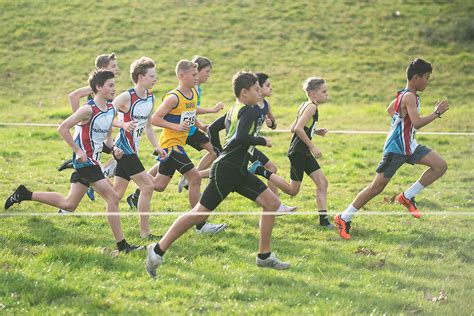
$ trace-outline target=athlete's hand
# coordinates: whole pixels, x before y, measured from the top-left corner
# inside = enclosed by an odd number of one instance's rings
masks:
[[[322,154],[320,150],[314,146],[313,146],[309,148],[311,149],[310,150],[312,154],[315,158],[321,158],[322,156]]]
[[[272,128],[272,130],[275,126],[276,125],[273,120],[267,117],[266,116],[265,120],[267,127]]]
[[[129,122],[123,123],[123,129],[127,131],[127,132],[131,132],[136,128],[137,124],[137,122],[135,121],[131,121]]]
[[[176,124],[176,131],[181,132],[188,131],[189,129],[189,123],[185,121],[180,124]]]
[[[87,156],[85,152],[80,148],[75,152],[76,156],[76,160],[79,162],[83,163],[87,161]]]
[[[328,131],[328,129],[322,128],[320,129],[316,129],[315,134],[320,136],[324,137],[325,135]]]
[[[438,101],[435,108],[435,111],[439,111],[442,114],[449,110],[449,104],[447,100],[442,100],[444,101]]]
[[[164,159],[166,157],[166,153],[162,148],[158,146],[158,147],[155,148],[155,150],[154,155],[156,152],[156,155],[160,157],[162,159]]]
[[[117,147],[114,147],[113,154],[114,158],[118,160],[122,158],[123,154],[123,150]]]
[[[266,137],[262,137],[264,138],[266,142],[265,146],[268,147],[272,147],[272,143],[270,139]]]
[[[218,113],[220,111],[224,109],[224,104],[221,102],[219,102],[214,106],[213,111],[214,113]]]

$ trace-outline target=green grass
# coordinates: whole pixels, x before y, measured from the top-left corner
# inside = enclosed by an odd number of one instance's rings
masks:
[[[158,63],[157,98],[177,84],[173,73],[177,60],[201,53],[215,62],[211,78],[204,88],[204,107],[221,100],[229,106],[232,102],[231,77],[238,69],[262,70],[270,74],[275,93],[271,100],[280,128],[287,128],[304,98],[300,84],[311,74],[327,78],[331,102],[320,107],[320,126],[335,130],[387,130],[390,121],[384,110],[397,90],[404,87],[404,68],[417,55],[433,62],[434,70],[430,86],[422,94],[422,115],[430,114],[437,99],[447,98],[452,106],[447,114],[421,131],[473,132],[473,79],[472,4],[464,1],[423,3],[362,1],[348,5],[337,1],[237,2],[190,1],[183,7],[176,7],[174,2],[82,1],[0,1],[0,114],[3,122],[59,123],[70,114],[66,93],[85,84],[96,54],[116,51],[123,74],[117,79],[119,92],[129,87],[128,66],[135,58],[146,54]],[[436,150],[448,161],[449,169],[444,177],[418,195],[419,204],[426,216],[419,220],[401,216],[357,216],[354,221],[353,240],[344,243],[335,233],[318,228],[316,215],[279,217],[274,230],[273,248],[281,258],[292,263],[292,269],[282,272],[258,269],[254,263],[258,242],[258,216],[218,216],[219,211],[258,211],[256,204],[233,194],[217,209],[212,222],[227,221],[229,228],[218,236],[200,236],[190,231],[169,250],[157,280],[150,280],[144,271],[144,252],[113,258],[109,253],[115,244],[104,217],[1,217],[0,227],[0,313],[17,314],[101,313],[166,314],[271,314],[473,314],[473,217],[449,215],[453,211],[470,212],[474,207],[474,172],[470,159],[474,152],[474,137],[419,135],[417,141]],[[35,190],[68,191],[69,172],[56,173],[55,169],[71,152],[54,128],[28,127],[0,127],[0,197],[5,198],[20,182]],[[385,135],[329,135],[314,140],[325,156],[319,161],[329,181],[328,206],[332,215],[346,207],[356,194],[371,181],[381,153]],[[404,165],[387,189],[364,208],[369,211],[398,212],[403,208],[383,201],[409,186],[424,169]],[[186,196],[176,194],[176,178],[165,192],[152,197],[153,211],[184,211],[188,208]],[[289,164],[286,155],[290,134],[269,134],[275,147],[264,150],[279,167],[279,173],[288,178]],[[293,198],[281,195],[283,201],[307,211],[315,211],[314,186],[306,176],[301,193]],[[35,203],[24,203],[11,209],[17,213],[50,213],[56,209]],[[128,240],[139,242],[137,217],[124,217],[122,223]],[[154,233],[162,235],[177,216],[155,216],[151,220]],[[84,199],[77,212],[106,212],[102,198],[93,203]],[[425,291],[434,295],[444,288],[449,300],[433,303],[424,298]],[[143,140],[142,157],[146,168],[153,164],[150,144]],[[373,252],[370,256],[356,254],[362,247]],[[190,148],[191,156],[196,163],[200,155]],[[448,212],[443,216],[430,216],[429,212]],[[201,118],[209,123],[216,115]],[[127,204],[121,201],[120,210],[127,210]],[[392,14],[398,9],[402,15],[397,18]]]

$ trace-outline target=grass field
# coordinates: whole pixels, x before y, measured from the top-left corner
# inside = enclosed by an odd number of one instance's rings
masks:
[[[212,222],[226,221],[230,227],[222,234],[209,237],[189,232],[168,251],[157,280],[151,280],[144,271],[144,252],[112,258],[113,238],[104,217],[0,217],[0,314],[76,314],[81,313],[186,314],[473,314],[474,244],[473,217],[453,214],[474,211],[473,136],[418,135],[417,141],[440,152],[450,167],[445,176],[420,194],[417,202],[426,215],[418,221],[409,216],[388,216],[404,209],[385,201],[414,182],[424,168],[404,166],[386,190],[366,206],[365,211],[382,211],[388,215],[359,215],[353,222],[353,240],[344,243],[335,232],[320,229],[315,215],[297,215],[278,218],[274,231],[273,250],[283,259],[292,263],[292,269],[282,272],[258,269],[255,264],[258,239],[258,216],[222,216],[217,213],[258,211],[256,204],[232,194],[211,217]],[[179,7],[172,1],[138,3],[126,1],[0,1],[0,122],[59,123],[70,114],[66,93],[85,84],[96,54],[116,51],[122,72],[118,80],[118,92],[129,88],[128,65],[136,58],[146,54],[158,63],[157,98],[175,86],[174,67],[178,60],[198,54],[209,56],[215,65],[209,82],[203,86],[205,107],[221,100],[229,107],[232,102],[231,77],[240,68],[269,73],[275,90],[271,100],[280,128],[288,128],[303,97],[301,82],[310,75],[320,75],[328,81],[331,102],[320,107],[320,126],[333,130],[387,130],[390,120],[384,109],[397,90],[404,87],[404,69],[410,60],[419,56],[433,62],[434,70],[430,86],[422,94],[422,116],[431,112],[436,100],[447,98],[452,106],[447,114],[421,131],[473,132],[474,104],[473,4],[463,1],[426,1],[422,3],[363,1],[347,5],[339,1],[289,1],[256,3],[252,1],[190,1]],[[68,191],[69,172],[56,173],[56,168],[71,152],[54,128],[0,126],[0,197],[5,199],[20,182],[35,190]],[[385,135],[331,134],[314,140],[325,156],[319,161],[329,181],[328,207],[332,215],[343,209],[372,178],[379,160]],[[175,178],[165,193],[153,195],[152,210],[178,212],[188,210],[186,197],[177,193]],[[279,167],[279,173],[288,178],[290,169],[286,154],[290,133],[268,133],[275,146],[264,150]],[[306,177],[300,194],[293,198],[282,195],[284,203],[300,206],[302,211],[315,211],[314,186]],[[138,218],[132,215],[121,220],[127,239],[139,244]],[[35,203],[21,203],[10,210],[19,213],[52,213],[56,209]],[[162,235],[177,216],[152,217],[153,232]],[[105,212],[103,199],[92,202],[85,199],[76,212]],[[153,165],[150,145],[143,140],[142,157],[146,168]],[[426,299],[427,293],[437,296],[443,288],[448,299],[436,303]],[[201,155],[190,149],[191,156],[196,163]],[[128,210],[126,203],[121,201],[120,210]],[[209,123],[216,115],[201,118]],[[446,212],[441,217],[429,212]]]

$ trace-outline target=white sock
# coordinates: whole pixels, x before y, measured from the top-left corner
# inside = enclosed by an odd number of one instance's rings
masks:
[[[60,208],[58,212],[58,213],[63,214],[68,214],[73,212],[71,212]]]
[[[424,187],[419,181],[416,181],[412,186],[403,193],[406,199],[407,198],[409,200],[414,197],[418,193],[425,188]]]
[[[351,221],[353,216],[358,210],[352,204],[348,206],[345,211],[341,214],[341,218],[346,222],[347,222]]]

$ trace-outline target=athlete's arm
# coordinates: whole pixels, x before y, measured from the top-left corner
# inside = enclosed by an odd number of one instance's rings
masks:
[[[225,129],[225,124],[226,114],[219,118],[209,125],[208,130],[208,136],[211,144],[217,156],[218,155],[223,151],[223,149],[220,141],[219,134],[220,131]]]
[[[80,103],[80,99],[89,95],[93,93],[92,88],[89,86],[85,86],[83,87],[78,89],[70,93],[69,93],[68,97],[72,110],[73,113],[77,111],[79,109]]]
[[[304,128],[316,111],[316,106],[313,104],[309,104],[305,109],[302,114],[301,116],[297,121],[294,128],[294,132],[307,146],[309,148],[315,147],[311,140],[309,138],[306,134],[304,130]]]
[[[124,113],[126,113],[129,111],[130,107],[131,97],[127,90],[126,92],[123,92],[115,98],[112,102],[113,105],[117,112],[120,111]],[[118,128],[122,128],[127,131],[131,132],[136,128],[137,122],[135,121],[125,122],[119,121],[116,117],[113,122],[113,126]]]
[[[79,109],[60,124],[58,131],[63,138],[72,149],[76,153],[78,161],[85,162],[86,160],[85,152],[76,145],[70,132],[70,129],[76,125],[82,122],[84,123],[91,119],[92,112],[92,108],[89,106],[84,106]]]
[[[405,105],[408,115],[415,129],[419,129],[425,126],[433,121],[449,109],[448,101],[439,101],[436,105],[435,110],[432,114],[422,117],[420,117],[417,107],[417,101],[416,96],[411,93],[407,93],[402,101],[402,106]],[[439,114],[435,113],[438,112]]]
[[[182,124],[178,124],[166,121],[164,118],[170,111],[178,105],[178,97],[172,94],[165,99],[155,112],[152,117],[151,121],[152,125],[165,128],[171,129],[177,131],[187,131],[189,128],[188,124],[184,121]]]
[[[196,128],[197,128],[205,132],[207,130],[208,126],[207,126],[200,121],[200,120],[196,118],[195,123]]]
[[[158,154],[160,156],[161,156],[163,159],[165,154],[163,150],[159,145],[156,138],[155,134],[154,134],[151,122],[151,117],[149,117],[146,124],[145,131],[147,137],[152,145],[154,149]]]
[[[395,113],[395,109],[396,99],[392,101],[387,108],[387,113],[391,116],[389,117],[393,117],[394,113]]]
[[[272,112],[270,103],[268,101],[268,109],[266,123],[268,127],[272,129],[276,129],[277,126],[276,119],[273,114]]]
[[[235,139],[236,143],[240,143],[247,146],[257,145],[261,145],[263,146],[267,145],[267,139],[263,137],[254,136],[250,134],[251,127],[255,122],[255,117],[252,112],[253,110],[250,106],[246,106],[246,107],[240,110],[240,114],[239,121],[236,132],[236,137]]]
[[[222,102],[218,102],[213,108],[206,108],[198,107],[196,111],[197,114],[204,114],[213,113],[217,113],[223,109],[224,108],[224,104]]]

